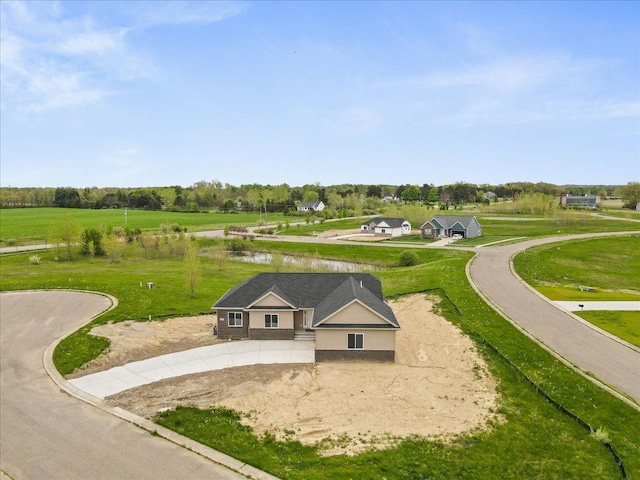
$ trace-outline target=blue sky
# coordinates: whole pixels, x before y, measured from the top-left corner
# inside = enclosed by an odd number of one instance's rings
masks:
[[[640,180],[640,2],[230,2],[27,2],[1,1],[1,60],[0,185],[5,186],[188,186],[200,180],[239,184],[408,184],[469,182],[498,184],[513,181],[541,181],[559,184],[621,184]]]

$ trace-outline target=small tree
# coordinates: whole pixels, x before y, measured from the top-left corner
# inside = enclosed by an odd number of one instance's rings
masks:
[[[106,253],[103,243],[103,236],[102,232],[94,228],[88,228],[83,231],[81,237],[81,252],[86,255],[93,257],[94,256],[104,256]]]
[[[195,298],[195,291],[200,278],[200,264],[198,254],[199,251],[196,239],[193,236],[186,240],[184,261],[186,272],[187,283],[191,296]]]
[[[281,252],[274,252],[272,253],[271,262],[271,266],[275,272],[279,272],[283,269],[284,265],[284,258]]]
[[[55,244],[58,252],[58,257],[61,257],[64,250],[67,262],[72,260],[72,246],[78,239],[79,228],[73,216],[69,214],[60,219],[57,223],[53,224],[50,229],[50,237]]]
[[[219,270],[222,270],[227,259],[227,252],[224,246],[224,244],[220,243],[211,248],[210,251],[212,257],[215,264],[217,264]]]

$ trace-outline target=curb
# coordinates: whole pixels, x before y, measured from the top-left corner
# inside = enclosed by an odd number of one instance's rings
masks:
[[[109,414],[119,418],[175,444],[200,455],[215,463],[241,474],[248,478],[260,480],[279,480],[279,478],[265,472],[214,449],[206,446],[166,428],[118,407],[109,407],[101,400],[86,393],[70,384],[57,370],[53,362],[52,355],[55,348],[63,339],[73,332],[69,332],[52,343],[45,351],[43,355],[43,366],[47,374],[56,385],[65,393],[97,408]],[[95,294],[109,298],[112,302],[110,307],[91,318],[87,324],[95,318],[116,307],[118,303],[116,298],[100,292],[78,291],[76,292]]]

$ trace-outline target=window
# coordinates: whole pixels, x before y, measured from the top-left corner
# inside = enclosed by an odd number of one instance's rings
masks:
[[[278,314],[265,314],[265,328],[278,328],[279,318]]]
[[[231,327],[242,327],[242,312],[229,312],[228,317],[228,325]]]
[[[364,338],[364,334],[360,333],[349,333],[348,336],[348,349],[364,349],[363,342]]]

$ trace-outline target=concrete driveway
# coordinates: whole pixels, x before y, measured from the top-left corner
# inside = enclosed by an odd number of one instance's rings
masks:
[[[154,436],[130,423],[66,394],[50,379],[42,365],[46,348],[61,337],[75,330],[97,314],[110,307],[111,301],[107,296],[67,291],[0,293],[0,427],[0,470],[13,479],[83,480],[92,479],[147,479],[151,480],[187,478],[192,479],[239,479],[245,477],[179,445],[189,441],[182,436],[171,442],[159,436]],[[236,461],[237,470],[243,469],[243,464]],[[250,472],[256,479],[260,476]]]
[[[68,381],[75,387],[99,399],[136,387],[164,379],[184,375],[241,366],[260,364],[293,363],[315,363],[315,343],[311,341],[271,341],[247,340],[213,345],[160,356],[127,364]]]
[[[471,282],[486,300],[500,313],[569,363],[586,373],[590,373],[606,385],[632,398],[636,404],[640,404],[640,350],[582,321],[536,292],[517,276],[511,266],[511,260],[514,255],[533,246],[567,240],[612,235],[612,233],[603,233],[538,239],[504,246],[480,249],[470,265],[468,271]],[[627,232],[623,234],[637,234],[637,232]]]

